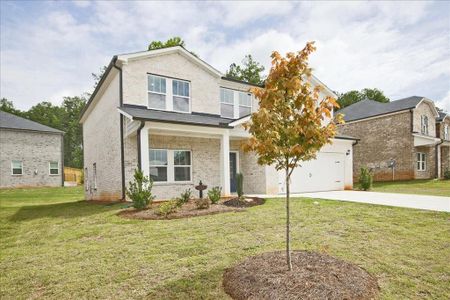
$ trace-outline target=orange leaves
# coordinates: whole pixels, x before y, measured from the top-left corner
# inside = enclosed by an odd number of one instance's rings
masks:
[[[243,147],[244,151],[253,151],[257,153],[259,164],[274,164],[277,169],[284,169],[288,164],[290,168],[295,167],[302,161],[314,158],[318,150],[324,145],[329,142],[336,132],[336,125],[342,118],[338,116],[335,120],[331,120],[327,125],[323,125],[325,119],[331,119],[333,108],[338,106],[334,98],[328,97],[320,99],[321,86],[315,86],[313,89],[308,81],[311,75],[311,69],[308,64],[309,55],[315,50],[314,42],[309,42],[302,50],[296,53],[289,53],[283,58],[276,50],[272,54],[272,67],[265,84],[265,88],[253,88],[252,92],[259,101],[259,110],[253,113],[250,121],[243,126],[248,130],[252,136]]]

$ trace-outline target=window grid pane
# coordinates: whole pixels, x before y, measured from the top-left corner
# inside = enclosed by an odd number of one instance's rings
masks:
[[[150,108],[159,109],[166,109],[166,95],[161,94],[157,94],[150,92],[148,94],[148,105]]]
[[[173,99],[173,109],[174,111],[189,112],[189,98],[174,96]]]
[[[151,75],[149,75],[148,80],[148,90],[152,92],[165,94],[166,92],[166,79],[162,77]]]
[[[185,97],[189,97],[189,83],[184,81],[174,80],[172,82],[173,91],[173,95]]]
[[[244,106],[251,107],[251,95],[247,93],[239,92],[239,105]]]
[[[163,182],[167,181],[167,167],[157,166],[159,167],[150,167],[150,177],[153,181],[158,182]]]
[[[190,166],[191,164],[191,162],[190,151],[174,151],[174,165],[181,166]]]
[[[221,88],[220,93],[220,99],[221,103],[225,103],[232,104],[234,103],[234,93],[232,90]]]
[[[191,181],[190,174],[191,167],[175,167],[174,173],[175,181]]]
[[[150,166],[167,166],[168,163],[167,158],[167,150],[159,149],[150,149],[149,153],[149,157],[150,163],[149,161]]]
[[[227,118],[234,118],[234,106],[229,104],[222,103],[221,106],[221,116]]]

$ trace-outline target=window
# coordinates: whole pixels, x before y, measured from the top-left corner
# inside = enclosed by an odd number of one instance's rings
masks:
[[[189,112],[190,93],[189,88],[189,82],[177,80],[172,80],[173,103],[173,111]]]
[[[49,174],[52,175],[59,175],[59,163],[57,162],[49,162]]]
[[[12,175],[22,175],[23,173],[23,166],[22,161],[17,160],[13,160],[11,163]]]
[[[421,133],[425,135],[428,135],[428,117],[424,115],[422,115],[421,118]]]
[[[249,93],[239,92],[239,118],[241,118],[250,114],[251,112],[251,94]]]
[[[449,135],[449,126],[446,124],[444,124],[444,139],[446,140],[450,140]]]
[[[187,150],[179,150],[157,149],[150,149],[149,152],[150,176],[154,182],[184,182],[191,181],[192,166],[191,151]]]
[[[94,190],[97,190],[97,176],[96,167],[96,163],[93,163],[93,186]]]
[[[167,175],[168,175],[167,168],[168,164],[167,155],[167,150],[154,149],[150,149],[149,153],[150,175],[151,179],[156,182],[166,182],[168,178]]]
[[[158,109],[166,109],[166,78],[165,78],[158,76],[153,75],[149,75],[148,78],[148,106],[149,108]]]
[[[174,181],[190,181],[191,179],[191,160],[190,151],[181,151],[177,150],[173,152],[174,154]]]
[[[427,154],[418,152],[417,155],[417,170],[420,171],[425,171],[426,169],[426,155]]]
[[[220,91],[221,112],[221,116],[227,118],[234,118],[234,94],[233,90],[221,88]]]

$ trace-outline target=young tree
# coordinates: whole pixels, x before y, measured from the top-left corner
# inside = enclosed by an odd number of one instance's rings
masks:
[[[226,71],[226,77],[230,78],[244,81],[255,84],[262,84],[264,80],[262,73],[265,69],[263,65],[253,59],[250,54],[245,56],[245,57],[242,61],[242,66],[238,65],[235,63],[231,64],[228,71]]]
[[[311,69],[308,64],[309,55],[315,50],[314,43],[309,41],[304,49],[296,53],[288,53],[285,59],[277,52],[272,53],[272,66],[263,88],[255,88],[251,90],[259,101],[259,110],[251,115],[251,120],[243,126],[250,131],[251,136],[244,146],[244,151],[255,151],[258,156],[258,163],[262,165],[274,165],[276,169],[285,171],[286,197],[286,251],[288,270],[292,270],[290,250],[290,192],[289,185],[292,172],[303,161],[314,159],[317,153],[325,144],[330,143],[336,132],[336,123],[342,122],[342,116],[337,116],[327,124],[326,123],[331,116],[333,108],[338,107],[337,102],[331,97],[320,98],[320,86],[312,87],[308,79],[311,75]]]

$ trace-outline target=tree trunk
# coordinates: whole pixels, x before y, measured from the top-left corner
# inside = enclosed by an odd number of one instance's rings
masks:
[[[286,222],[286,255],[287,259],[288,269],[290,271],[292,270],[292,266],[290,248],[290,210],[289,206],[290,202],[290,186],[289,188],[290,182],[289,183],[290,179],[289,169],[287,166],[286,171]]]

